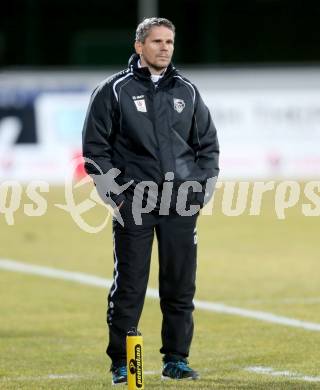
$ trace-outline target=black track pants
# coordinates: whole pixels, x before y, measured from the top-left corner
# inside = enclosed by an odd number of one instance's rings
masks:
[[[131,211],[131,203],[126,202],[120,210],[125,223],[123,228],[117,221],[113,219],[114,257],[115,266],[114,273],[114,282],[110,290],[108,298],[107,321],[109,328],[109,342],[107,353],[113,362],[126,359],[126,333],[132,327],[137,327],[141,314],[148,282],[152,245],[155,231],[157,236],[159,256],[159,287],[160,303],[163,316],[162,329],[162,347],[160,352],[166,355],[178,355],[184,357],[188,356],[193,334],[193,323],[192,312],[194,308],[193,301],[195,290],[196,262],[196,225],[197,215],[191,216],[182,216],[175,214],[164,216],[150,213],[142,215],[142,225],[135,225]]]

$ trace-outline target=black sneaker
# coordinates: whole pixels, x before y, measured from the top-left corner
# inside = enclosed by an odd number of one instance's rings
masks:
[[[114,366],[112,365],[110,370],[112,374],[112,385],[118,385],[123,384],[123,385],[127,384],[127,369],[126,365],[118,366]]]
[[[194,380],[199,379],[199,374],[191,368],[189,366],[187,361],[185,360],[178,360],[180,361],[165,362],[164,365],[162,373],[162,379],[173,379],[180,380],[185,379]]]

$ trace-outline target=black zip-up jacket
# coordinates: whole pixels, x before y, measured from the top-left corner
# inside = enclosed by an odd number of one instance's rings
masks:
[[[203,185],[209,177],[217,177],[219,170],[218,162],[219,148],[216,131],[209,112],[195,86],[185,78],[170,64],[156,86],[151,79],[149,68],[139,68],[137,64],[138,56],[133,54],[129,62],[129,67],[104,81],[94,90],[88,109],[83,131],[83,155],[96,163],[104,174],[111,168],[119,168],[121,173],[117,179],[118,184],[122,184],[133,179],[135,184],[142,181],[153,181],[161,188],[167,172],[173,172],[175,185],[188,180],[198,181]],[[85,163],[85,167],[88,174],[98,173],[92,164]],[[119,205],[125,197],[122,193],[112,198]]]

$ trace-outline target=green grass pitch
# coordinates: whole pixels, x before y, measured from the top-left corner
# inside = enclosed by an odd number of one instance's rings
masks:
[[[274,194],[270,193],[264,198],[261,216],[249,216],[249,205],[243,215],[236,217],[227,217],[221,211],[220,189],[216,194],[214,215],[200,217],[198,225],[198,265],[196,298],[242,308],[270,312],[274,314],[316,323],[320,323],[320,286],[319,217],[305,217],[301,211],[301,202],[286,212],[286,219],[278,220],[274,209]],[[107,340],[105,319],[106,289],[32,275],[0,270],[0,389],[111,389],[110,363],[104,352]],[[195,310],[195,332],[190,357],[190,364],[201,373],[201,380],[194,382],[160,382],[161,358],[159,353],[161,317],[158,302],[147,298],[139,327],[144,337],[145,389],[320,389],[320,382],[311,382],[301,377],[319,377],[320,345],[320,332],[290,327],[237,316],[199,310]],[[104,230],[97,234],[84,233],[66,212],[55,207],[54,203],[64,203],[63,188],[51,187],[49,193],[43,195],[48,201],[48,212],[40,217],[26,217],[22,205],[14,215],[14,226],[8,226],[3,215],[0,215],[0,257],[33,264],[86,273],[111,279],[113,270],[111,220]],[[97,206],[82,216],[92,224],[100,224],[105,215],[105,208]],[[289,372],[294,376],[279,376],[249,372],[245,369],[252,366],[271,367],[274,371]],[[149,287],[157,288],[157,251],[154,247]],[[83,187],[77,195],[78,201],[83,200],[89,192]],[[31,202],[24,196],[21,205]]]

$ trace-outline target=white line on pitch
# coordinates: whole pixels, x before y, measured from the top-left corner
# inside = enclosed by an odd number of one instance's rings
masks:
[[[271,304],[279,304],[284,305],[282,304],[289,305],[293,304],[295,305],[299,304],[304,305],[310,305],[319,304],[320,302],[320,297],[290,297],[292,298],[268,299],[253,299],[233,300],[229,300],[234,304],[248,304],[252,305]]]
[[[52,380],[73,380],[86,379],[93,378],[93,376],[87,376],[75,374],[47,374],[49,375],[39,376],[27,376],[7,377],[1,377],[0,382],[19,381],[33,381]]]
[[[90,375],[67,374],[66,374],[47,374],[49,375],[39,376],[28,376],[6,377],[1,377],[0,379],[0,383],[3,382],[26,381],[32,381],[53,380],[77,380],[100,378],[100,376]],[[144,375],[154,375],[159,374],[160,376],[160,371],[144,371]]]
[[[26,273],[28,274],[44,276],[49,278],[66,280],[88,285],[106,288],[112,286],[112,280],[77,272],[73,272],[46,267],[42,266],[32,265],[11,260],[4,259],[0,259],[0,268],[9,271]],[[235,315],[267,322],[309,330],[320,331],[320,324],[300,320],[276,315],[268,312],[254,310],[244,309],[238,307],[228,306],[222,303],[217,303],[205,301],[195,300],[194,301],[196,308],[213,312]],[[158,298],[158,291],[155,289],[148,288],[146,297],[155,299]]]
[[[270,367],[258,366],[250,366],[252,367],[247,367],[246,366],[245,371],[252,372],[258,374],[268,375],[276,377],[285,377],[294,380],[298,380],[310,382],[320,382],[320,376],[309,376],[302,374],[294,372],[288,371],[278,371]]]

